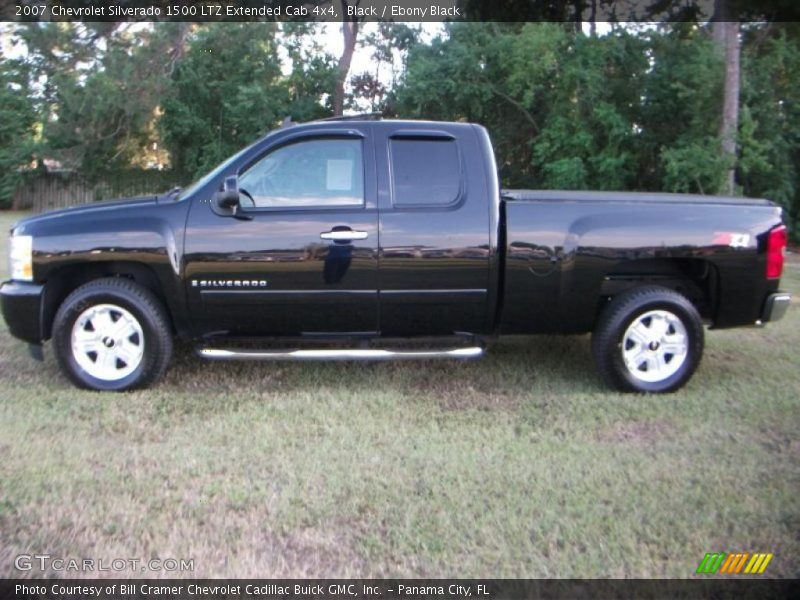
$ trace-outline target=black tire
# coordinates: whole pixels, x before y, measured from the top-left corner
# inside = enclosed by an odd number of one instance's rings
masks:
[[[53,344],[56,358],[63,373],[78,387],[101,391],[124,391],[148,387],[162,377],[170,362],[173,350],[173,338],[169,319],[162,304],[153,293],[132,281],[121,278],[105,278],[90,282],[74,290],[59,307],[53,324]],[[72,340],[73,328],[77,320],[86,310],[99,305],[109,305],[122,308],[135,319],[143,334],[144,340],[138,341],[138,334],[134,334],[134,342],[141,345],[139,362],[135,369],[123,377],[116,379],[105,379],[94,376],[79,364],[73,351]]]
[[[655,286],[643,286],[623,293],[613,299],[600,315],[592,335],[592,350],[597,370],[603,381],[614,389],[627,392],[656,393],[673,392],[687,383],[700,363],[704,345],[704,332],[701,318],[696,308],[686,297],[672,290]],[[675,363],[678,367],[672,374],[669,367],[664,368],[665,378],[655,381],[643,381],[641,377],[646,377],[651,365],[643,361],[636,376],[628,367],[624,358],[623,339],[628,330],[638,318],[644,317],[651,311],[665,311],[678,319],[685,330],[685,358]],[[654,340],[650,345],[639,347],[640,354],[642,349],[658,351],[660,342]],[[669,365],[676,355],[662,354],[661,364]],[[630,344],[632,353],[637,350],[635,343],[626,339],[626,345]],[[670,324],[666,334],[675,335],[675,326]],[[651,377],[658,377],[658,371],[653,368]],[[640,322],[646,324],[647,318]]]

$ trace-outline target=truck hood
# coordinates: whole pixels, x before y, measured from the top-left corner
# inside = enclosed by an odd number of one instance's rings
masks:
[[[18,233],[25,233],[25,228],[29,226],[54,219],[82,218],[86,216],[111,211],[120,211],[150,207],[156,204],[159,196],[151,195],[146,196],[118,199],[91,203],[52,211],[24,218],[17,222],[12,229],[19,229]]]

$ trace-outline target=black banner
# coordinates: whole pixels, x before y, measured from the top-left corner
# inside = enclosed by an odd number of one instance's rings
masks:
[[[610,21],[700,21],[712,19],[738,21],[800,21],[800,4],[794,0],[728,0],[725,14],[715,15],[715,0],[385,0],[0,0],[0,20],[17,21],[295,21],[337,22],[342,20],[415,22],[476,21],[520,22],[549,21],[559,22]]]
[[[553,599],[596,600],[629,599],[674,600],[687,599],[776,600],[800,596],[800,585],[794,580],[732,579],[652,580],[480,580],[434,579],[430,580],[372,579],[257,580],[101,579],[0,580],[0,597],[7,599],[32,600],[174,600],[293,599],[304,600],[317,599],[388,600],[418,598],[449,600]]]

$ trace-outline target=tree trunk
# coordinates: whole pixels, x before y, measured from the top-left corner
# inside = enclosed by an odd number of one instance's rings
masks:
[[[342,29],[344,44],[342,54],[338,62],[338,70],[334,93],[333,104],[334,115],[339,116],[343,114],[344,106],[345,86],[356,44],[359,26],[358,21],[354,18],[351,20],[345,20],[342,24]],[[346,1],[341,3],[342,14],[346,18]]]
[[[183,22],[178,24],[176,34],[173,39],[169,54],[169,60],[167,68],[167,74],[171,77],[177,65],[185,56],[187,39],[193,27],[193,23]]]
[[[722,192],[729,194],[733,194],[735,190],[735,165],[737,148],[736,143],[739,115],[740,75],[740,58],[739,23],[730,19],[727,10],[727,0],[716,0],[713,37],[724,58],[725,66],[724,94],[720,132],[721,147],[722,153],[729,161],[730,167],[727,173]]]

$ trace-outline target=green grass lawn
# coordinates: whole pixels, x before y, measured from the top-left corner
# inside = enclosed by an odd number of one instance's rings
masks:
[[[766,576],[800,576],[800,410],[800,310],[793,305],[784,320],[767,328],[709,332],[703,364],[685,390],[670,396],[621,395],[607,391],[593,373],[588,336],[507,339],[492,347],[486,359],[467,363],[306,364],[210,363],[196,359],[189,347],[179,348],[166,380],[152,390],[118,395],[77,391],[59,374],[48,345],[44,365],[28,357],[24,346],[0,326],[0,576],[19,576],[12,559],[21,553],[83,558],[193,558],[198,577],[398,576],[525,577],[691,577],[706,551],[774,552]],[[788,264],[783,288],[800,292],[800,260]],[[2,231],[20,214],[0,213]],[[5,275],[7,246],[3,240],[0,264]]]

